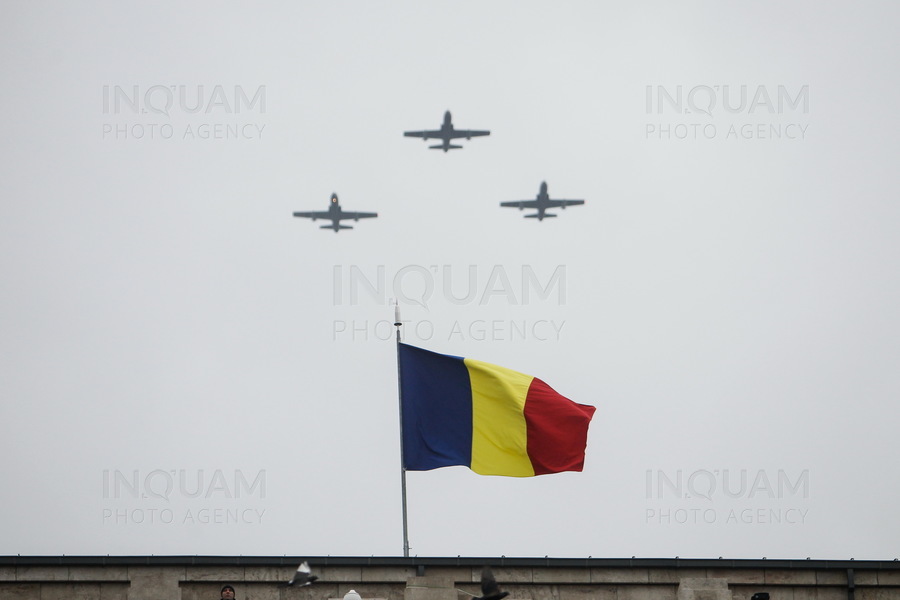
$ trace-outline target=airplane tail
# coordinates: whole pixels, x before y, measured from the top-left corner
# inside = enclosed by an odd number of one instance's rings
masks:
[[[541,220],[544,218],[554,218],[558,215],[549,213],[544,213],[542,216],[540,213],[536,213],[534,214],[525,215],[525,218],[538,218],[536,219]]]
[[[442,143],[437,145],[429,146],[430,149],[443,149],[445,152],[450,149],[460,149],[463,147],[460,145],[454,145],[450,144],[446,146],[445,147]]]
[[[338,224],[337,226],[333,225],[321,225],[320,228],[323,229],[335,229],[336,232],[339,229],[352,229],[353,227],[348,225],[344,225]]]

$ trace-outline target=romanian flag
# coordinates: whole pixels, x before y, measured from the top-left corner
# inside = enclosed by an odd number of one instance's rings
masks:
[[[523,477],[583,469],[588,427],[596,407],[575,403],[559,394],[539,379],[506,368],[475,360],[436,353],[405,344],[399,344],[399,351],[404,467],[408,470],[427,470],[461,464],[480,474]]]

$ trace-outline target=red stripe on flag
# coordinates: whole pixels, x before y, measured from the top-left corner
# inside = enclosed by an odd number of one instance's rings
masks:
[[[575,403],[558,393],[541,380],[535,377],[530,385],[525,404],[524,411],[527,428],[527,451],[533,466],[535,475],[547,474],[567,471],[582,471],[589,424],[596,407]]]

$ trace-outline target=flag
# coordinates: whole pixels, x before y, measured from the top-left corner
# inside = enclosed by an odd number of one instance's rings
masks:
[[[559,394],[538,378],[485,362],[437,353],[400,343],[399,354],[404,468],[417,471],[462,464],[478,474],[523,477],[583,469],[588,427],[596,407],[575,403]]]

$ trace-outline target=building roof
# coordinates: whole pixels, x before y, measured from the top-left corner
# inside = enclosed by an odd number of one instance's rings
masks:
[[[405,567],[450,566],[480,567],[485,564],[514,567],[623,568],[653,568],[808,569],[900,570],[900,560],[854,560],[793,559],[661,558],[620,558],[482,557],[415,557],[291,556],[213,556],[209,555],[127,556],[63,555],[57,556],[43,555],[37,556],[7,555],[0,557],[0,566],[35,566],[39,565],[84,566],[142,565],[153,566],[294,566],[303,559],[319,566],[397,566]]]

